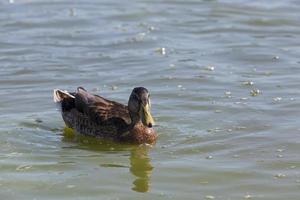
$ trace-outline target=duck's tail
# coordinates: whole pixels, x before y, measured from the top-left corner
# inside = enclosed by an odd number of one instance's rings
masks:
[[[53,99],[55,103],[60,103],[65,99],[75,99],[75,97],[67,91],[66,90],[54,89],[53,94]]]

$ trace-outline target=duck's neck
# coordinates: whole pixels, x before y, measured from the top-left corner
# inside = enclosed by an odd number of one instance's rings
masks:
[[[131,123],[129,126],[129,130],[133,129],[136,124],[141,123],[141,119],[139,115],[136,113],[130,113]]]

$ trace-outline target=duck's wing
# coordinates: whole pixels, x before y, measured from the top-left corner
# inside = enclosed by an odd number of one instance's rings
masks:
[[[104,126],[115,126],[119,131],[127,127],[131,122],[127,106],[113,101],[108,100],[100,96],[91,94],[84,89],[79,87],[75,96],[75,108],[80,112],[84,113],[90,120],[99,125]]]

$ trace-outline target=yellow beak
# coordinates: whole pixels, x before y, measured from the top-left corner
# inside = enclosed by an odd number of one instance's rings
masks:
[[[150,111],[150,107],[149,104],[143,105],[143,104],[141,105],[140,114],[142,121],[143,124],[148,127],[152,127],[155,123]]]

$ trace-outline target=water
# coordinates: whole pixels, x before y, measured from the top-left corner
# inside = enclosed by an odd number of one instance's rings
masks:
[[[187,1],[84,1],[0,0],[0,9],[0,189],[0,199],[206,199],[300,199],[300,129],[299,125],[300,107],[299,77],[300,73],[300,1],[219,0]],[[152,112],[158,124],[159,139],[155,147],[139,146],[125,146],[78,136],[72,137],[63,135],[63,121],[52,100],[52,89],[59,88],[73,91],[78,86],[83,86],[89,90],[125,104],[133,87],[144,86],[150,90],[152,99]]]

